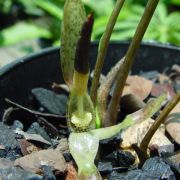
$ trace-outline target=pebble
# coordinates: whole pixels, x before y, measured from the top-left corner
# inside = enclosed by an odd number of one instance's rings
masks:
[[[147,160],[143,166],[142,169],[138,169],[129,171],[125,173],[119,173],[115,171],[112,172],[109,177],[108,180],[145,180],[145,179],[152,180],[164,179],[167,180],[174,180],[176,179],[174,174],[172,170],[171,171],[170,166],[165,163],[162,159],[158,157],[154,157]]]
[[[117,151],[116,150],[106,156],[105,157],[103,160],[112,162],[113,166],[116,166],[117,164]]]
[[[117,153],[117,166],[124,167],[128,167],[134,163],[135,162],[135,158],[130,152],[126,151],[124,151],[118,150]]]
[[[43,127],[40,126],[39,123],[35,122],[34,123],[33,122],[29,128],[28,127],[27,133],[32,134],[36,134],[40,135],[45,139],[50,142],[51,142],[51,140],[49,136]]]
[[[14,131],[11,129],[6,125],[4,125],[1,121],[0,123],[0,144],[3,145],[4,149],[1,149],[0,152],[0,157],[2,158],[6,158],[10,160],[14,160],[19,157],[21,156],[20,146],[17,140],[16,141],[16,137]]]
[[[67,152],[66,152],[64,153],[63,154],[63,155],[65,159],[66,162],[69,162],[73,159],[71,154]]]
[[[97,167],[100,173],[103,175],[110,173],[112,173],[110,172],[114,169],[113,168],[112,162],[110,162],[100,161],[99,163],[98,161],[98,166]]]
[[[66,111],[67,101],[67,96],[63,95],[58,95],[54,93],[54,92],[47,89],[41,88],[34,88],[33,90],[32,88],[32,93],[35,98],[40,106],[41,106],[50,113],[60,115],[65,115]]]
[[[52,168],[48,166],[44,165],[42,167],[44,173],[43,176],[44,174],[44,179],[47,180],[56,180],[56,178],[53,173],[52,170]]]
[[[101,140],[99,144],[101,151],[102,155],[105,156],[111,153],[116,149],[118,148],[121,141],[121,133],[120,133],[116,135],[111,137],[112,138],[104,139],[106,140]]]
[[[10,168],[0,169],[0,179],[9,180],[43,180],[43,177],[39,175],[26,171],[18,167],[14,167]]]
[[[14,120],[13,124],[11,128],[14,130],[23,130],[24,127],[22,123],[18,120]]]
[[[156,177],[160,179],[165,178],[163,179],[171,180],[175,180],[175,178],[174,174],[169,165],[164,162],[162,158],[158,157],[153,157],[155,158],[151,158],[147,160],[146,161],[143,166],[142,169],[144,171],[149,172],[149,175],[155,178]]]

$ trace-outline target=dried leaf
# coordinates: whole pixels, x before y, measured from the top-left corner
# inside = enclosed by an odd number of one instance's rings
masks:
[[[164,85],[158,84],[153,84],[152,90],[151,91],[151,95],[157,97],[164,93],[170,92],[169,93],[169,94],[172,98],[175,94],[174,89],[173,90],[173,85],[171,84],[162,84]]]
[[[152,81],[146,79],[142,77],[136,76],[128,76],[126,83],[126,84],[123,91],[123,95],[129,94],[133,94],[137,96],[142,100],[143,100],[150,94],[152,87]]]
[[[159,83],[163,85],[163,84],[167,83],[171,83],[171,81],[168,76],[163,74],[159,74],[158,79]]]
[[[57,170],[61,172],[63,172],[66,170],[67,166],[67,165],[63,156],[61,152],[56,150],[50,149],[46,150],[42,150],[20,158],[15,161],[15,166],[19,166],[28,171],[34,172],[37,173],[41,171],[41,166],[45,164],[53,168],[53,170]]]
[[[122,138],[123,140],[120,146],[122,147],[120,148],[131,148],[131,145],[134,144],[140,144],[140,143],[144,137],[146,133],[152,125],[154,121],[155,120],[153,120],[149,118],[141,123],[136,124],[130,127],[124,131],[122,133]],[[152,138],[149,144],[149,146],[150,146],[154,144],[159,145],[157,146],[162,146],[171,145],[171,143],[164,134],[164,127],[161,126],[156,132]]]
[[[15,130],[15,133],[19,134],[23,136],[25,136],[23,137],[27,140],[31,140],[39,142],[46,144],[51,145],[51,143],[38,134],[30,134],[20,130]]]
[[[180,101],[171,112],[168,117],[165,123],[166,130],[170,135],[173,139],[174,141],[180,145]]]
[[[117,74],[120,68],[121,68],[125,58],[124,56],[122,59],[118,61],[115,65],[104,78],[105,79],[103,83],[101,82],[100,81],[100,86],[98,90],[98,98],[99,108],[98,108],[100,113],[99,114],[100,118],[102,122],[105,122],[105,120],[104,120],[107,109],[107,102],[110,91],[117,76]],[[102,126],[105,126],[103,123]],[[101,75],[100,78],[101,80]]]

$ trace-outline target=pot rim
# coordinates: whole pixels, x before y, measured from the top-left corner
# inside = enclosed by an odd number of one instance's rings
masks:
[[[13,69],[19,67],[20,65],[28,63],[28,62],[41,56],[44,55],[50,54],[56,51],[60,50],[60,47],[48,47],[36,52],[32,53],[26,56],[24,56],[20,58],[18,58],[12,62],[6,65],[1,68],[0,69],[0,78],[2,77]],[[176,46],[171,44],[165,44],[154,41],[146,41],[141,43],[141,46],[145,46],[161,48],[177,50],[180,51],[180,46]],[[115,45],[122,44],[126,45],[130,44],[130,41],[112,41],[111,40],[110,45]],[[92,46],[98,46],[99,42],[100,41],[93,41],[92,44]]]

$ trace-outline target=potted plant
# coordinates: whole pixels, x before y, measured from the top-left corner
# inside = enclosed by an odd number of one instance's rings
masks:
[[[111,77],[108,83],[99,89],[99,95],[98,92],[98,87],[100,75],[109,40],[118,15],[124,3],[123,0],[117,1],[105,31],[101,39],[99,46],[97,60],[93,77],[91,91],[91,99],[87,92],[87,87],[89,71],[88,60],[88,53],[90,44],[90,40],[93,24],[93,16],[92,12],[86,19],[85,12],[81,1],[70,1],[70,0],[65,3],[63,24],[61,34],[61,40],[62,44],[61,51],[61,62],[64,79],[70,90],[70,96],[68,106],[68,113],[67,115],[69,128],[72,133],[69,138],[70,151],[78,166],[78,179],[101,179],[100,175],[95,167],[94,162],[95,157],[98,150],[98,146],[99,140],[106,139],[118,133],[122,129],[127,128],[135,123],[134,119],[144,120],[152,116],[161,106],[166,97],[165,95],[160,96],[156,101],[152,102],[145,107],[139,115],[128,115],[120,124],[116,125],[118,113],[118,108],[123,89],[130,69],[132,65],[135,55],[155,9],[159,1],[149,1],[135,33],[134,37],[125,56],[117,66],[118,69],[116,73],[112,73]],[[163,111],[154,125],[152,126],[147,134],[142,141],[140,148],[146,158],[147,156],[147,148],[152,136],[164,120],[167,115],[180,100],[179,93],[174,99]],[[114,91],[109,105],[107,105],[107,98],[112,82],[117,78]]]
[[[70,97],[68,105],[68,112],[67,116],[69,129],[72,133],[69,138],[69,143],[70,151],[74,158],[78,166],[78,179],[101,179],[100,175],[97,170],[94,164],[94,160],[98,149],[99,140],[106,139],[116,134],[121,130],[147,119],[152,116],[155,112],[159,110],[162,104],[166,99],[168,95],[163,95],[147,104],[143,109],[127,116],[121,123],[116,125],[117,121],[119,102],[125,82],[143,36],[150,20],[157,5],[158,1],[149,1],[146,8],[143,16],[136,31],[135,35],[128,49],[127,53],[120,63],[116,65],[116,73],[112,73],[106,86],[104,86],[106,91],[103,99],[102,97],[101,86],[99,90],[101,93],[98,94],[97,89],[98,87],[100,74],[107,49],[107,46],[117,17],[121,8],[122,8],[124,1],[117,1],[104,34],[101,40],[99,47],[97,62],[95,67],[94,78],[92,81],[91,98],[88,94],[87,85],[89,75],[88,56],[91,33],[93,25],[93,14],[91,13],[86,20],[86,18],[84,9],[81,0],[74,1],[68,0],[65,5],[63,26],[62,31],[62,35],[61,60],[64,79],[70,90]],[[175,106],[179,101],[179,92],[174,98],[163,110],[162,114],[158,117],[156,122],[148,132],[141,144],[139,148],[142,152],[145,159],[148,157],[147,150],[147,146],[152,136],[168,114]],[[107,97],[115,78],[117,78],[114,92],[109,105],[107,106]]]

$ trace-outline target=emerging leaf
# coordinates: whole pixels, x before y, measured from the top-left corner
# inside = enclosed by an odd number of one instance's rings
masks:
[[[86,15],[84,7],[81,1],[82,0],[66,0],[64,8],[63,21],[61,29],[61,65],[64,79],[66,83],[70,88],[72,84],[72,83],[74,68],[74,63],[76,48],[78,40],[79,40],[80,34],[82,27],[83,24],[86,19]]]

